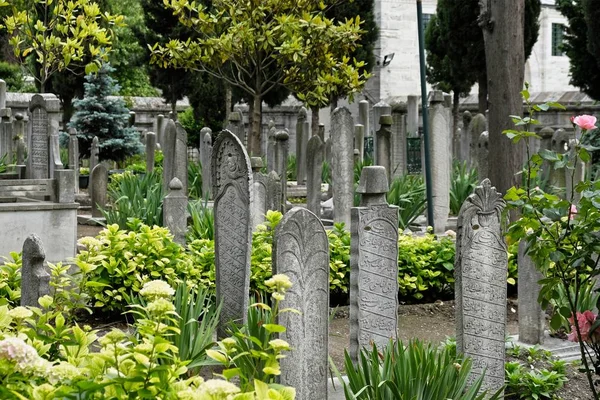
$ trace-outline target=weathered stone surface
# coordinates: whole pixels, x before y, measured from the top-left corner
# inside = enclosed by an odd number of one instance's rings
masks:
[[[280,178],[276,171],[270,171],[267,177],[267,210],[281,211],[285,207],[285,203],[282,203],[283,200],[282,195],[282,186]]]
[[[0,109],[5,109],[6,107],[6,101],[7,85],[5,81],[1,79],[0,80]]]
[[[54,179],[56,180],[56,203],[75,203],[75,190],[77,181],[76,172],[70,169],[62,169],[60,170],[56,170]]]
[[[253,182],[251,173],[250,160],[242,143],[234,134],[226,130],[220,133],[215,142],[212,154],[211,166],[213,187],[214,201],[215,257],[217,297],[222,303],[222,308],[218,333],[219,337],[224,337],[226,325],[229,321],[245,322],[248,303],[250,267],[251,241],[252,233],[250,211],[252,207],[251,189]]]
[[[361,206],[352,208],[351,243],[350,306],[350,356],[356,361],[360,349],[375,343],[380,349],[385,347],[391,339],[397,338],[398,249],[398,207],[388,205],[386,201],[388,186],[386,171],[382,166],[363,167],[357,192],[361,194]]]
[[[25,127],[24,116],[20,113],[16,113],[14,121],[14,132],[15,134],[14,139],[15,143],[14,146],[16,150],[17,156],[17,165],[21,165],[24,163],[25,147]]]
[[[379,120],[380,128],[376,133],[376,155],[375,164],[384,167],[389,181],[390,180],[391,166],[391,133],[392,119],[391,115],[382,115]]]
[[[0,111],[1,122],[0,127],[0,157],[6,157],[6,161],[12,162],[14,153],[13,146],[13,123],[11,120],[11,109],[2,108]],[[0,83],[0,91],[2,90]]]
[[[408,95],[407,98],[407,113],[406,122],[407,126],[406,129],[408,137],[417,137],[418,135],[419,106],[418,105],[418,96],[414,95]]]
[[[273,253],[273,273],[288,275],[293,285],[286,293],[280,305],[281,308],[293,308],[301,312],[298,314],[289,312],[280,314],[279,322],[288,329],[280,335],[281,339],[286,340],[294,350],[281,360],[281,383],[296,388],[296,400],[327,400],[328,354],[329,257],[328,239],[324,227],[317,216],[304,208],[293,208],[284,217],[276,229]]]
[[[322,142],[325,142],[325,137],[324,139],[325,133],[325,128],[324,124],[320,123],[318,127],[318,136],[321,138]]]
[[[68,147],[69,157],[69,163],[68,168],[75,171],[75,193],[79,192],[79,184],[78,180],[79,174],[79,147],[77,135],[77,132],[75,128],[69,128],[68,132],[69,134],[69,143]]]
[[[364,155],[364,126],[361,124],[356,124],[354,127],[355,136],[354,139],[354,147],[359,153],[359,160],[362,162]]]
[[[581,193],[575,190],[578,184],[585,180],[586,170],[586,163],[579,158],[576,159],[576,153],[579,142],[577,139],[569,139],[569,151],[571,160],[577,160],[574,169],[565,169],[566,199],[574,204],[578,204],[581,198]]]
[[[165,126],[164,115],[160,114],[156,116],[155,125],[155,129],[157,137],[157,143],[160,144],[161,148],[165,147],[164,146],[165,134]]]
[[[406,174],[407,168],[407,142],[406,119],[406,114],[402,113],[395,113],[392,115],[393,123],[391,128],[392,132],[391,140],[392,152],[392,164],[390,173],[393,178],[399,178]]]
[[[270,120],[268,125],[267,142],[267,152],[266,156],[267,160],[267,172],[269,173],[275,169],[275,136],[276,132],[275,123],[273,120]]]
[[[373,106],[373,117],[374,131],[376,132],[380,127],[381,119],[380,121],[381,116],[386,115],[391,115],[391,106],[387,103],[383,101],[380,101]]]
[[[443,103],[443,98],[436,93],[440,91],[434,91],[431,98],[429,120],[430,118],[431,139],[429,142],[432,195],[433,215],[434,221],[428,221],[430,225],[433,223],[435,233],[440,234],[445,231],[449,210],[450,175],[451,171],[450,158],[448,154],[450,147],[450,138],[448,120],[450,116],[446,108]]]
[[[275,137],[276,141],[275,152],[275,170],[280,178],[281,190],[281,199],[279,203],[281,206],[280,212],[284,213],[286,212],[287,190],[287,162],[289,147],[289,135],[287,130],[277,131]]]
[[[188,166],[187,143],[187,133],[183,127],[179,122],[175,122],[176,128],[175,148],[174,157],[172,164],[173,177],[177,177],[182,183],[182,191],[187,194],[188,190]]]
[[[469,149],[470,147],[469,155],[472,165],[476,166],[478,160],[477,155],[478,147],[478,143],[481,133],[487,130],[487,122],[486,117],[482,114],[477,114],[472,119],[469,125],[468,135],[469,139]]]
[[[243,118],[242,113],[237,110],[230,113],[229,118],[229,123],[228,127],[234,135],[238,137],[243,145],[246,146],[246,139],[244,131],[242,126]]]
[[[94,167],[90,174],[91,197],[92,207],[92,217],[96,218],[103,216],[99,208],[105,208],[107,199],[108,172],[106,166],[101,163]]]
[[[473,365],[472,373],[469,379],[469,385],[486,370],[481,390],[495,391],[503,386],[504,378],[506,319],[506,302],[507,250],[501,227],[501,215],[505,205],[502,195],[491,185],[490,180],[486,179],[462,205],[458,218],[458,227],[456,244],[455,273],[457,351],[472,359]]]
[[[332,164],[332,177],[334,212],[334,222],[344,222],[347,228],[350,224],[350,210],[353,204],[353,147],[353,121],[350,111],[344,107],[339,107],[334,110],[331,120],[332,146],[331,152]]]
[[[314,136],[308,141],[307,152],[307,180],[306,184],[307,196],[307,206],[308,210],[320,217],[321,187],[322,169],[324,158],[324,145],[319,136]]]
[[[169,184],[169,192],[167,196],[165,196],[163,204],[163,223],[174,236],[174,241],[183,246],[186,244],[185,236],[187,229],[187,205],[188,201],[187,194],[183,189],[183,183],[176,177],[174,177]]]
[[[36,234],[31,234],[25,241],[23,245],[22,255],[21,282],[21,297],[20,302],[21,306],[28,306],[39,307],[38,299],[43,296],[49,294],[49,287],[50,275],[46,269],[44,262],[46,257],[42,242]]]
[[[263,167],[263,162],[261,157],[251,157],[251,163],[253,179],[253,188],[252,192],[253,198],[251,213],[252,223],[252,229],[255,230],[258,225],[264,222],[267,209],[268,188],[267,187],[267,176],[260,171]]]
[[[146,135],[145,145],[146,147],[146,171],[149,173],[153,171],[154,167],[155,160],[156,138],[156,134],[152,132],[147,132]]]
[[[45,179],[49,178],[49,159],[50,155],[49,144],[49,121],[45,98],[40,95],[34,95],[31,100],[29,107],[31,114],[31,133],[28,139],[28,152],[27,177],[33,179]]]
[[[99,150],[100,152],[99,145],[99,141],[97,136],[94,136],[90,149],[90,173],[95,167],[95,166],[99,164]]]
[[[177,128],[175,121],[168,119],[165,124],[163,131],[163,136],[161,144],[161,148],[163,153],[163,186],[166,193],[168,190],[168,185],[175,176],[175,170],[174,172],[176,154],[175,151],[177,139]]]
[[[489,164],[488,160],[489,156],[489,135],[487,131],[483,131],[480,136],[477,145],[477,166],[478,178],[481,180],[489,177]]]
[[[307,110],[303,106],[299,111],[297,119],[296,130],[296,161],[297,183],[300,184],[304,184],[306,179],[306,150],[308,141],[309,131],[305,131],[306,127],[305,122],[307,122]]]
[[[50,155],[50,178],[55,178],[55,171],[58,170],[63,169],[64,167],[60,158],[60,151],[59,138],[58,133],[52,132],[49,139]]]
[[[542,273],[537,269],[532,259],[526,253],[526,242],[522,240],[519,244],[518,259],[518,288],[519,310],[519,341],[525,343],[534,345],[543,343],[544,338],[545,314],[538,301],[538,297],[541,289],[541,287],[538,283],[543,277]]]
[[[212,131],[208,128],[204,128],[201,130],[202,146],[200,152],[200,160],[202,168],[202,184],[203,196],[208,199],[212,199],[212,184],[211,161],[211,156],[213,147],[212,144]]]
[[[472,114],[468,110],[463,113],[462,118],[463,125],[462,130],[460,141],[460,154],[461,160],[467,160],[467,165],[471,165],[470,152],[470,124],[472,120]]]
[[[358,123],[364,125],[365,136],[372,136],[373,131],[371,128],[369,119],[370,103],[366,100],[361,100],[359,103],[359,118]],[[363,154],[364,156],[364,151]]]

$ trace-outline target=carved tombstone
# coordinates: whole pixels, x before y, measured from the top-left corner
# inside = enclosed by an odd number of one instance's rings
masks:
[[[286,214],[276,229],[273,253],[273,269],[274,273],[287,275],[293,284],[280,304],[281,308],[293,308],[301,313],[280,313],[279,322],[288,329],[279,337],[287,341],[294,350],[281,360],[281,384],[295,387],[297,400],[327,400],[328,354],[329,258],[328,239],[324,228],[318,217],[306,209],[295,207]]]
[[[271,119],[268,124],[267,147],[267,151],[266,155],[267,159],[267,173],[269,173],[275,169],[275,133],[276,135],[275,122]]]
[[[99,208],[105,208],[107,200],[108,172],[104,164],[100,163],[94,167],[90,174],[91,197],[92,207],[92,217],[98,218],[103,216]]]
[[[279,176],[276,171],[271,171],[267,177],[267,210],[281,211],[284,206],[285,208],[285,203],[282,204],[282,189],[281,180]]]
[[[40,238],[36,234],[31,234],[24,242],[22,253],[22,266],[21,273],[22,277],[21,284],[21,297],[20,302],[21,306],[28,306],[39,307],[38,299],[43,296],[49,294],[49,287],[50,275],[46,269],[44,264],[45,256],[45,252]]]
[[[324,158],[324,144],[318,135],[314,135],[308,142],[307,151],[307,179],[306,183],[307,193],[307,209],[320,217],[321,188],[322,176],[322,169]]]
[[[252,194],[253,198],[251,214],[252,222],[252,229],[255,230],[258,225],[264,222],[267,209],[267,199],[268,195],[267,180],[267,176],[260,172],[263,167],[263,162],[261,157],[251,157],[251,163],[253,179],[253,187]]]
[[[486,117],[482,114],[477,114],[472,119],[469,124],[469,129],[467,133],[469,137],[469,144],[470,148],[469,153],[469,158],[472,165],[476,166],[478,159],[477,155],[478,149],[478,144],[481,133],[487,130],[487,122]]]
[[[489,132],[485,131],[480,134],[477,146],[477,170],[479,181],[489,177],[489,164],[488,160],[489,156]]]
[[[146,169],[147,173],[153,172],[155,160],[156,138],[156,134],[152,132],[146,132]]]
[[[28,139],[28,154],[27,177],[33,179],[45,179],[49,178],[49,123],[48,112],[45,98],[37,93],[32,98],[29,105],[29,110],[31,114],[31,132]]]
[[[386,194],[389,189],[385,168],[379,166],[363,167],[357,192],[361,194],[360,207],[352,207],[351,241],[350,308],[350,355],[355,361],[362,347],[369,347],[371,342],[375,343],[380,349],[386,346],[390,339],[397,339],[398,249],[398,207],[387,205]]]
[[[452,168],[449,155],[450,151],[450,135],[448,121],[450,116],[447,109],[444,105],[444,99],[441,91],[432,91],[430,98],[430,111],[429,118],[431,130],[431,139],[429,142],[429,148],[431,164],[431,168],[432,204],[434,221],[428,221],[429,224],[433,226],[435,234],[440,234],[445,231],[449,212],[450,193],[450,176]]]
[[[276,142],[275,151],[275,170],[280,178],[281,190],[281,200],[278,202],[281,206],[280,212],[284,213],[286,212],[287,190],[287,163],[289,147],[289,135],[287,130],[277,131],[275,138]]]
[[[68,147],[69,157],[69,169],[75,170],[75,192],[79,192],[79,156],[79,148],[77,134],[75,128],[69,128],[68,132],[69,134],[69,143]]]
[[[163,154],[163,186],[166,193],[168,190],[168,186],[175,175],[174,167],[175,165],[175,159],[177,156],[175,152],[177,137],[177,127],[174,121],[169,119],[164,125],[163,134],[163,138],[161,143],[161,147]]]
[[[525,343],[535,345],[543,343],[545,322],[545,313],[538,301],[538,297],[542,286],[538,283],[543,277],[542,273],[537,269],[531,257],[526,254],[526,243],[523,239],[519,244],[518,255],[518,288],[519,310],[519,341]]]
[[[227,323],[231,321],[245,322],[248,303],[250,268],[251,240],[252,236],[250,211],[252,207],[251,187],[253,183],[249,158],[244,147],[239,139],[229,131],[225,130],[220,133],[215,142],[212,154],[211,166],[214,202],[216,290],[217,297],[222,303],[222,308],[218,333],[219,337],[224,337]]]
[[[402,112],[396,112],[392,114],[393,123],[391,128],[392,132],[391,140],[392,146],[391,157],[392,157],[390,174],[394,178],[399,178],[406,174],[407,166],[407,145],[406,122],[406,114]]]
[[[169,184],[169,192],[167,196],[165,196],[163,204],[163,225],[168,228],[174,237],[173,240],[180,245],[185,246],[185,236],[187,228],[187,202],[188,204],[187,192],[184,192],[182,182],[175,176]]]
[[[354,187],[353,148],[353,141],[354,137],[352,116],[349,110],[345,107],[338,107],[333,111],[331,122],[332,143],[331,150],[332,165],[331,165],[333,192],[334,216],[334,222],[344,222],[347,228],[350,224],[350,208],[352,207],[354,199],[353,192]]]
[[[99,145],[99,141],[97,136],[94,136],[91,146],[90,151],[90,173],[95,167],[95,166],[99,164],[99,152],[100,150]]]
[[[212,199],[212,183],[211,164],[212,142],[212,132],[210,128],[202,128],[201,135],[200,161],[202,169],[202,189],[203,197],[207,199]]]
[[[306,155],[309,132],[305,125],[307,121],[307,111],[305,107],[301,107],[298,113],[296,128],[296,164],[297,182],[299,185],[305,183],[306,175]]]
[[[473,367],[469,380],[470,384],[485,371],[482,390],[496,391],[503,386],[505,374],[504,366],[505,362],[506,309],[507,291],[506,287],[507,265],[507,250],[501,227],[501,216],[505,203],[501,196],[486,178],[464,202],[458,216],[458,229],[456,241],[455,277],[457,351],[472,359]]]

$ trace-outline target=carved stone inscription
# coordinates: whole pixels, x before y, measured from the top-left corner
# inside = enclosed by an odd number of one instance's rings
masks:
[[[31,157],[32,176],[31,177],[35,179],[41,179],[48,178],[49,174],[49,148],[48,125],[48,114],[46,110],[40,107],[36,107],[32,112],[31,146],[29,152],[29,157]]]
[[[327,400],[328,352],[329,263],[328,241],[323,225],[314,214],[304,208],[295,208],[286,214],[276,229],[273,273],[286,274],[293,283],[281,304],[281,308],[295,308],[300,314],[289,312],[280,314],[279,323],[287,328],[286,332],[281,334],[281,338],[289,343],[294,350],[281,359],[281,383],[296,388],[296,400]]]
[[[351,329],[350,348],[351,356],[355,357],[361,348],[370,346],[372,341],[381,349],[389,343],[390,338],[397,338],[397,298],[398,286],[397,282],[398,254],[397,208],[386,205],[379,206],[352,208],[353,220],[358,217],[357,231],[353,233],[353,257],[358,263],[352,262],[351,283]]]
[[[215,196],[214,210],[215,218],[215,255],[217,298],[223,302],[218,333],[220,337],[224,337],[226,324],[232,320],[241,322],[245,320],[248,303],[251,239],[250,218],[252,177],[250,171],[250,160],[238,138],[228,131],[223,131],[217,139],[212,153],[213,192]]]
[[[474,381],[485,371],[482,389],[491,392],[498,390],[504,383],[505,342],[506,322],[506,295],[507,253],[501,230],[500,217],[504,204],[500,194],[491,186],[490,181],[486,179],[464,203],[459,214],[458,226],[456,268],[457,343],[457,350],[474,359],[470,382]]]

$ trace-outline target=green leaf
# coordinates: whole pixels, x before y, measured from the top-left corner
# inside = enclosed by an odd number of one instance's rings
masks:
[[[264,324],[263,327],[268,331],[272,333],[274,332],[277,333],[282,333],[286,331],[286,329],[284,326],[277,324]]]
[[[562,322],[563,320],[560,314],[558,313],[556,313],[552,318],[550,322],[550,326],[553,330],[557,330],[562,326]]]

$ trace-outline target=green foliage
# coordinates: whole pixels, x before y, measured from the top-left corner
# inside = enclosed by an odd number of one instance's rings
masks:
[[[189,161],[188,164],[188,197],[191,199],[203,199],[202,184],[202,167],[200,161],[196,162]]]
[[[84,247],[75,258],[75,264],[83,270],[87,270],[88,284],[88,292],[93,301],[93,306],[108,311],[120,311],[124,310],[132,295],[136,295],[147,281],[160,278],[175,287],[183,279],[193,284],[200,279],[200,271],[185,254],[183,248],[173,241],[173,237],[166,228],[156,226],[152,227],[140,224],[131,231],[120,230],[118,225],[114,224],[101,231],[97,237],[80,239],[79,244]]]
[[[463,359],[450,349],[444,347],[440,349],[413,339],[406,346],[400,341],[395,343],[391,341],[385,349],[378,349],[374,343],[372,349],[361,349],[356,366],[346,351],[345,358],[345,366],[348,378],[348,384],[342,379],[346,399],[367,400],[410,400],[414,399],[441,400],[451,399],[458,400],[467,400],[500,399],[500,391],[492,395],[486,392],[479,394],[483,377],[478,378],[468,384],[472,363],[470,359]]]
[[[195,240],[203,239],[214,240],[214,209],[207,206],[207,200],[193,200],[188,202],[188,211],[191,217],[191,223],[188,227],[188,231],[186,237],[187,241],[191,242]]]
[[[564,286],[557,286],[550,301],[554,311],[549,327],[555,331],[562,329],[566,332],[571,332],[571,325],[567,318],[571,318],[570,304],[576,304],[577,311],[582,313],[588,310],[595,310],[600,299],[600,294],[594,290],[594,281],[587,280],[580,284],[576,294],[575,287],[571,286],[568,290],[568,296]]]
[[[127,229],[130,225],[133,218],[149,226],[155,225],[162,226],[163,219],[162,214],[162,206],[165,195],[162,183],[161,175],[156,171],[142,175],[136,175],[130,172],[112,175],[112,179],[108,189],[108,196],[110,203],[107,208],[101,210],[105,218],[107,224],[118,224],[121,229]]]
[[[326,161],[324,161],[322,165],[322,172],[321,181],[330,185],[331,185],[332,181],[331,176],[331,168],[330,164]]]
[[[252,290],[257,291],[259,295],[269,291],[265,283],[272,274],[272,249],[274,236],[276,227],[282,219],[282,213],[275,211],[267,211],[264,223],[259,225],[253,233],[252,240],[251,265],[251,270],[250,283]]]
[[[4,263],[0,267],[0,305],[6,305],[15,306],[20,303],[21,291],[21,270],[22,260],[21,253],[11,252],[10,254],[10,258],[4,257]]]
[[[453,175],[450,188],[450,213],[457,216],[465,199],[471,194],[478,183],[477,170],[468,166],[466,161],[461,162],[456,160],[453,164]]]
[[[286,172],[287,176],[287,181],[295,181],[297,180],[297,176],[296,163],[297,162],[295,153],[288,156]]]
[[[186,254],[190,259],[192,263],[198,271],[199,277],[198,275],[199,282],[202,286],[208,288],[212,294],[216,292],[216,279],[215,262],[214,241],[206,239],[196,239],[187,245]]]
[[[350,232],[344,229],[344,223],[335,223],[333,229],[327,231],[329,243],[330,257],[330,292],[337,292],[348,293],[349,288],[351,237]]]
[[[389,191],[387,195],[387,200],[390,205],[395,205],[400,208],[399,215],[399,228],[402,230],[406,229],[418,216],[422,214],[426,207],[425,184],[422,175],[405,175],[400,178],[395,179],[392,183]]]
[[[201,140],[200,132],[203,127],[203,121],[197,120],[194,114],[194,111],[192,107],[188,107],[182,112],[178,113],[178,120],[187,133],[188,145],[196,147]]]
[[[0,61],[0,77],[6,82],[7,86],[7,91],[15,92],[19,92],[24,86],[23,75],[21,69],[18,65],[9,63],[4,61]]]
[[[142,152],[142,145],[138,134],[133,128],[128,127],[129,111],[125,106],[124,101],[118,97],[108,98],[119,88],[110,74],[115,70],[107,64],[103,64],[97,73],[86,76],[85,91],[84,98],[74,102],[76,111],[69,126],[76,129],[79,142],[80,155],[88,158],[92,141],[95,136],[99,138],[100,158],[104,160],[121,161],[127,157]]]
[[[399,291],[401,298],[422,300],[425,296],[430,300],[449,295],[453,292],[454,284],[454,262],[455,244],[453,240],[448,237],[438,239],[431,233],[424,236],[400,235],[399,239],[398,274]]]

